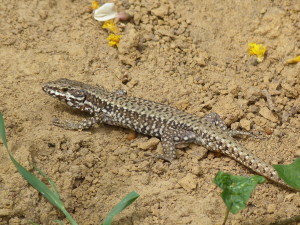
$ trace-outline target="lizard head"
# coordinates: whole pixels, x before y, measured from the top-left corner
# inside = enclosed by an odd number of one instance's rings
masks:
[[[54,97],[55,97],[64,102],[70,106],[76,108],[81,109],[85,108],[86,93],[85,88],[83,83],[63,78],[55,81],[49,82],[44,84],[42,88],[45,92]]]

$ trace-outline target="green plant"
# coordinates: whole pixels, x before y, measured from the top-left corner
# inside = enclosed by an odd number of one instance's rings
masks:
[[[257,184],[261,184],[265,182],[265,178],[261,176],[249,176],[251,177],[235,176],[221,171],[217,173],[217,174],[213,182],[218,185],[223,191],[221,194],[221,196],[227,207],[227,208],[223,225],[225,225],[228,218],[229,212],[235,214],[247,207],[247,202],[251,196],[251,195]],[[277,172],[279,177],[285,181],[288,185],[299,191],[300,189],[300,158],[297,158],[292,164],[286,165],[273,165],[273,166]],[[300,216],[295,216],[297,217],[290,218],[277,223],[275,224],[287,224],[293,222],[300,221]]]
[[[250,197],[257,184],[265,183],[265,178],[257,175],[249,177],[238,176],[234,176],[230,174],[219,171],[214,179],[214,183],[218,185],[224,191],[220,194],[227,207],[227,209],[223,225],[226,223],[229,213],[230,212],[234,214],[238,213],[241,210],[245,208]]]
[[[299,191],[300,191],[300,158],[297,158],[293,163],[286,165],[273,165],[274,168],[277,172],[279,177],[286,183],[290,186],[294,188]]]
[[[53,181],[45,174],[41,170],[34,166],[34,167],[41,175],[47,179],[51,187],[51,189],[48,188],[48,186],[31,173],[24,167],[20,163],[16,161],[9,151],[7,143],[4,121],[2,114],[0,112],[0,135],[6,150],[11,160],[15,166],[17,170],[28,183],[29,183],[37,190],[53,205],[63,212],[72,225],[78,225],[75,221],[65,208],[63,203],[60,199],[59,194]],[[103,225],[110,225],[112,221],[113,217],[119,213],[136,200],[140,195],[133,191],[124,197],[110,212],[103,221]],[[58,220],[54,221],[62,224],[62,222]],[[36,223],[31,223],[34,224]]]

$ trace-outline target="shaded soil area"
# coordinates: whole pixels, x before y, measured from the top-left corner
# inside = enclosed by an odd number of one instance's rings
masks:
[[[203,147],[191,145],[178,151],[178,159],[171,164],[146,156],[162,150],[159,140],[139,135],[134,139],[127,138],[131,131],[121,128],[104,125],[85,131],[72,131],[53,126],[51,122],[54,118],[80,120],[88,116],[70,108],[45,94],[41,89],[42,83],[61,78],[66,78],[103,86],[111,91],[119,89],[127,90],[128,95],[144,98],[173,106],[201,117],[210,112],[218,112],[231,129],[243,129],[262,134],[265,139],[243,138],[238,141],[268,163],[277,164],[291,163],[296,157],[300,157],[300,63],[286,66],[285,61],[300,54],[300,1],[235,1],[191,0],[185,1],[169,0],[130,0],[114,1],[120,10],[125,10],[133,16],[131,21],[120,25],[122,37],[118,48],[109,47],[107,39],[108,32],[101,28],[102,24],[93,18],[90,9],[91,1],[50,0],[16,1],[1,0],[0,41],[0,111],[4,115],[10,149],[20,163],[30,169],[32,162],[43,170],[55,182],[67,209],[80,225],[99,224],[112,207],[125,195],[134,190],[142,196],[116,218],[114,224],[222,224],[226,209],[219,195],[221,191],[213,182],[214,175],[220,170],[239,175],[252,175],[251,171],[226,156],[210,153]],[[56,224],[52,221],[58,218],[68,224],[63,215],[31,187],[16,171],[0,142],[0,224],[26,224],[30,221],[42,224]],[[268,182],[256,188],[247,208],[236,215],[229,215],[229,224],[266,224],[300,214],[300,196]],[[267,55],[263,63],[256,63],[256,56],[249,56],[247,49],[250,42],[262,43],[267,49]]]

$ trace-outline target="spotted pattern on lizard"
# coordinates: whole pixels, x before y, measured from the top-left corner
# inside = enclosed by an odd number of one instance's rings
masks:
[[[194,143],[203,146],[211,151],[220,152],[230,157],[261,175],[286,187],[290,187],[281,180],[272,166],[266,163],[254,155],[235,140],[233,136],[240,133],[236,131],[229,131],[224,123],[217,114],[212,113],[202,118],[196,116],[167,105],[135,97],[130,97],[123,91],[110,92],[100,86],[94,86],[79,82],[63,78],[43,85],[43,90],[50,95],[59,99],[72,107],[89,113],[92,117],[77,123],[75,122],[54,120],[54,125],[62,127],[66,129],[76,129],[74,130],[88,129],[96,124],[104,123],[106,124],[128,128],[143,134],[160,138],[164,151],[164,155],[160,157],[170,162],[176,158],[175,147],[177,143]]]

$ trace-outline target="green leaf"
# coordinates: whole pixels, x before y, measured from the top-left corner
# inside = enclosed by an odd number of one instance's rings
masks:
[[[114,216],[121,212],[123,210],[128,206],[134,202],[139,196],[139,194],[134,191],[127,195],[114,207],[106,217],[103,222],[103,225],[110,225]]]
[[[9,154],[10,158],[14,164],[18,171],[23,177],[29,183],[36,189],[48,200],[55,206],[61,209],[64,207],[62,202],[57,197],[49,188],[34,175],[30,173],[27,169],[17,162],[9,152]]]
[[[2,139],[11,160],[15,166],[17,170],[28,183],[29,183],[45,197],[50,203],[58,208],[64,213],[71,223],[73,225],[77,225],[77,224],[71,216],[66,210],[63,203],[59,198],[58,194],[56,192],[55,193],[56,189],[54,184],[54,192],[53,192],[41,181],[34,175],[31,173],[24,167],[15,160],[8,150],[3,117],[1,113],[0,114],[0,133],[1,139]],[[43,172],[38,169],[38,171],[39,171],[46,176]],[[53,188],[53,184],[51,184],[52,186]]]
[[[55,222],[61,225],[65,225],[64,224],[61,220],[56,220],[52,221]]]
[[[8,150],[7,142],[6,137],[3,117],[0,112],[0,135],[3,142],[5,146],[11,160],[17,169],[20,174],[37,190],[52,204],[58,208],[64,213],[71,223],[73,225],[78,225],[71,216],[66,210],[63,203],[60,199],[57,190],[53,181],[45,174],[41,170],[34,166],[35,169],[43,176],[47,179],[51,186],[53,190],[52,191],[41,181],[34,175],[30,173],[27,169],[17,162]],[[124,198],[115,206],[104,220],[103,225],[110,225],[112,221],[113,217],[119,213],[136,200],[140,195],[135,192],[131,192]],[[62,222],[58,220],[54,221],[62,224]]]
[[[292,164],[286,165],[273,165],[274,168],[277,172],[280,178],[286,182],[289,185],[299,191],[300,191],[300,158],[297,158]]]
[[[0,135],[4,145],[6,149],[8,149],[6,137],[5,127],[4,125],[4,121],[2,113],[0,113]]]
[[[52,191],[55,196],[59,199],[60,197],[55,184],[50,178],[51,177],[49,177],[38,168],[34,165],[33,164],[33,168],[37,170],[41,175],[47,179],[52,188]]]
[[[223,191],[221,196],[226,205],[228,209],[231,213],[235,214],[247,207],[247,202],[251,195],[257,184],[265,183],[265,178],[257,175],[248,177],[238,176],[234,176],[230,174],[219,171],[214,179],[214,183],[218,185]]]

